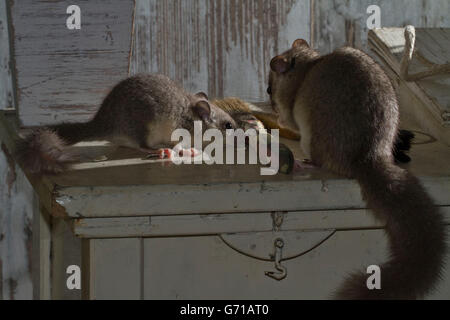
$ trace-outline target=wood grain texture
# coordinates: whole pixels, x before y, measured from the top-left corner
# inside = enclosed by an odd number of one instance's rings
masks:
[[[85,238],[147,237],[186,236],[231,233],[267,232],[273,231],[273,221],[271,212],[260,212],[258,213],[251,213],[187,215],[141,217],[97,218],[77,219],[73,221],[74,232],[78,237]],[[368,210],[329,210],[327,211],[316,211],[288,212],[284,213],[284,222],[278,230],[282,231],[307,230],[327,230],[361,228],[376,228],[383,227],[382,223],[374,221]]]
[[[425,29],[419,28],[416,31],[416,36],[415,53],[409,67],[409,74],[412,75],[425,71],[432,65],[442,65],[450,63],[450,28],[429,28]],[[435,116],[438,125],[450,127],[450,77],[447,73],[446,75],[438,75],[416,81],[405,81],[406,85],[410,88],[413,93],[419,97]],[[374,51],[399,75],[400,73],[400,62],[404,53],[405,41],[403,28],[384,28],[375,30],[369,34],[369,42]]]
[[[160,162],[147,164],[99,169],[77,170],[58,176],[48,177],[53,185],[58,186],[54,195],[57,202],[73,217],[130,216],[151,214],[157,215],[170,213],[174,214],[224,212],[262,212],[284,210],[309,210],[361,208],[365,207],[360,195],[359,187],[355,181],[342,178],[321,170],[315,170],[298,175],[288,175],[276,176],[270,180],[266,177],[255,175],[251,169],[245,175],[244,168],[223,169],[220,173],[213,168],[203,165],[182,168],[173,166],[162,166]],[[407,167],[422,180],[439,205],[449,205],[450,182],[450,150],[447,146],[435,141],[430,142],[428,137],[415,130],[417,143],[412,147],[411,156],[414,160]],[[295,155],[299,143],[294,141],[297,147],[291,147]]]
[[[91,1],[81,0],[76,2],[81,9],[81,30],[69,30],[66,26],[66,21],[69,16],[65,11],[73,2],[64,0],[52,1],[11,0],[7,2],[10,7],[15,70],[17,93],[17,103],[20,121],[26,126],[40,125],[64,121],[89,119],[96,110],[112,85],[128,75],[132,33],[132,25],[134,5],[134,0],[118,1]]]
[[[224,214],[219,213],[198,215],[179,215],[135,217],[89,218],[72,220],[75,236],[82,238],[111,238],[134,237],[153,237],[186,236],[237,233],[270,232],[274,230],[272,212],[259,212],[257,213],[246,213]],[[368,209],[351,209],[349,210],[328,210],[289,212],[283,212],[283,222],[277,231],[303,231],[334,230],[373,229],[384,228],[385,223],[376,219]],[[446,222],[450,225],[450,206],[444,206],[440,208],[445,214]]]
[[[322,51],[328,52],[345,43],[366,49],[367,40],[366,9],[371,4],[379,4],[382,10],[382,25],[402,25],[409,23],[419,26],[449,26],[448,11],[448,0],[427,1],[419,0],[405,1],[291,0],[263,0],[259,1],[215,0],[211,1],[201,0],[174,1],[164,0],[137,0],[136,23],[131,72],[162,72],[179,81],[190,91],[206,91],[213,97],[236,96],[255,102],[267,100],[266,89],[268,63],[273,55],[287,49],[295,38],[309,39]],[[75,72],[61,75],[58,71],[54,76],[43,76],[42,67],[34,78],[19,87],[19,103],[34,104],[32,110],[39,110],[35,104],[41,105],[42,120],[33,114],[27,123],[42,124],[47,117],[52,122],[71,120],[86,120],[95,112],[104,95],[116,78],[109,76],[124,65],[116,62],[122,52],[109,52],[103,45],[109,46],[114,38],[115,45],[130,35],[130,29],[122,28],[115,30],[115,22],[109,31],[102,23],[115,15],[111,13],[118,8],[110,0],[92,14],[102,19],[99,30],[100,39],[89,53],[90,58],[105,53],[112,57],[99,60],[90,69],[86,55],[77,53],[73,55]],[[23,58],[24,66],[35,70],[44,65],[38,58]],[[59,67],[67,67],[67,56],[60,57],[58,49],[51,59]],[[72,37],[57,44],[80,47]],[[129,1],[120,3],[120,7],[128,8]],[[52,41],[48,41],[49,47],[55,53]],[[57,11],[54,0],[50,5]],[[41,2],[37,1],[35,6],[43,6]],[[46,39],[41,35],[34,38]],[[37,41],[30,41],[34,47]],[[68,52],[66,47],[60,53]],[[25,8],[26,2],[20,2]],[[68,30],[61,28],[62,33]],[[310,30],[311,23],[315,27]]]
[[[88,279],[88,287],[82,287],[83,292],[89,290],[89,299],[97,300],[106,299],[142,299],[142,273],[141,260],[143,259],[142,252],[142,240],[135,238],[130,238],[126,239],[101,239],[89,240],[89,257],[90,263],[88,269],[84,268],[82,272],[87,273]]]
[[[47,300],[51,299],[51,295],[52,287],[51,283],[52,245],[52,241],[53,241],[51,233],[52,217],[44,207],[40,205],[37,196],[35,202],[36,209],[34,210],[33,223],[33,241],[32,250],[33,256],[31,273],[33,281],[33,299],[38,300]]]
[[[1,0],[0,3],[0,109],[9,109],[14,107],[12,80],[10,64],[9,30],[8,25],[6,5],[6,0]]]
[[[73,231],[77,237],[86,238],[148,237],[187,236],[232,233],[267,232],[274,230],[272,212],[259,212],[257,213],[214,214],[194,215],[184,215],[141,217],[86,218],[73,220]],[[278,231],[293,231],[336,230],[371,229],[384,228],[385,223],[376,219],[368,209],[351,209],[349,210],[327,210],[292,212],[285,212],[282,224]],[[446,223],[450,225],[450,206],[444,206],[440,208],[445,213]]]
[[[0,258],[2,261],[2,282],[3,298],[9,300],[31,299],[33,296],[33,280],[31,276],[31,271],[33,264],[34,257],[33,252],[33,218],[39,209],[35,201],[37,198],[32,187],[26,177],[21,171],[14,161],[10,153],[6,147],[1,132],[3,128],[0,123],[0,142],[2,146],[0,153]]]
[[[55,200],[65,208],[67,215],[72,218],[108,217],[168,215],[173,214],[207,214],[213,212],[230,213],[249,212],[286,211],[319,210],[365,208],[366,204],[362,200],[359,187],[355,181],[346,180],[309,181],[246,183],[207,184],[201,185],[162,185],[102,187],[76,187],[59,190]],[[449,205],[450,181],[448,177],[440,178],[426,178],[420,179],[427,190],[431,194],[436,205]]]
[[[448,95],[450,84],[448,75],[439,75],[416,81],[406,81],[400,77],[400,60],[403,54],[405,40],[404,39],[404,28],[383,28],[369,32],[369,45],[375,56],[382,60],[385,70],[396,86],[400,106],[402,123],[413,123],[423,131],[448,146],[450,145],[450,101]],[[450,61],[450,54],[448,53],[450,41],[448,37],[449,28],[416,29],[417,36],[416,51],[409,67],[409,74],[424,71],[430,64],[443,64]]]
[[[447,0],[397,0],[393,1],[379,0],[314,0],[316,4],[316,8],[314,18],[315,22],[314,33],[314,39],[315,47],[319,49],[322,53],[328,53],[341,46],[345,45],[349,45],[368,51],[367,42],[367,20],[370,15],[365,12],[370,5],[378,5],[381,10],[381,27],[402,27],[409,24],[419,27],[450,27],[450,20],[449,16],[450,8],[450,2]]]
[[[166,74],[180,82],[190,91],[205,91],[212,97],[237,96],[250,101],[267,101],[266,85],[270,60],[275,52],[287,49],[296,38],[310,39],[309,26],[310,0],[248,0],[244,1],[232,0],[153,0],[149,1],[137,0],[136,32],[132,72],[158,72]]]
[[[82,267],[81,248],[82,248],[81,239],[75,237],[70,228],[70,222],[59,218],[52,218],[51,233],[51,264],[50,268],[51,272],[51,300],[77,300],[81,299],[81,290],[70,290],[67,286],[67,280],[70,275],[66,273],[67,267],[73,265]],[[81,273],[83,273],[84,269],[81,269]]]
[[[329,239],[313,250],[294,259],[282,262],[287,269],[287,278],[281,281],[275,281],[264,275],[265,271],[274,270],[273,262],[260,261],[238,253],[227,246],[217,236],[201,237],[144,238],[144,258],[143,269],[144,299],[311,299],[330,299],[332,293],[341,283],[350,270],[364,270],[371,265],[377,265],[388,259],[388,240],[383,230],[352,230],[350,231],[338,231]],[[450,271],[447,267],[436,290],[428,299],[447,299],[450,295]],[[129,267],[121,272],[128,274],[133,273],[133,268]]]
[[[144,299],[286,299],[329,299],[332,292],[342,281],[343,277],[351,270],[363,270],[367,266],[385,260],[388,246],[383,230],[356,230],[350,231],[336,232],[332,237],[313,250],[294,259],[282,262],[287,269],[287,278],[281,281],[276,281],[266,276],[264,272],[274,270],[274,263],[255,259],[237,252],[229,247],[218,236],[198,237],[189,237],[151,238],[144,239]],[[122,270],[127,274],[133,272],[132,267]]]

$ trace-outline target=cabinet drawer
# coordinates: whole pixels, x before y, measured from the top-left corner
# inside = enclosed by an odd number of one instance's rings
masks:
[[[297,257],[281,262],[287,269],[287,277],[279,282],[266,276],[264,272],[274,270],[274,262],[259,260],[232,249],[218,236],[202,236],[155,238],[102,239],[90,240],[89,265],[89,287],[89,298],[94,299],[138,298],[145,299],[327,299],[348,273],[355,269],[364,270],[369,266],[379,264],[387,260],[387,242],[383,229],[359,230],[337,231],[325,241],[313,249]],[[437,292],[428,298],[450,298],[450,275],[447,270]]]

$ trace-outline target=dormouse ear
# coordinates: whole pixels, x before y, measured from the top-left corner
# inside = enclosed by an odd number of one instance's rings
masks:
[[[298,47],[305,46],[309,47],[309,45],[307,41],[303,39],[298,39],[294,41],[292,45],[292,48],[296,48]]]
[[[204,92],[199,92],[195,94],[196,97],[201,98],[208,100],[209,100],[207,94]]]
[[[197,102],[192,107],[193,112],[199,116],[203,121],[210,119],[211,109],[210,105],[207,101],[203,100],[201,100]]]
[[[273,58],[270,63],[271,70],[279,74],[287,72],[290,69],[291,65],[287,59],[288,58],[286,58],[282,56],[277,56]]]

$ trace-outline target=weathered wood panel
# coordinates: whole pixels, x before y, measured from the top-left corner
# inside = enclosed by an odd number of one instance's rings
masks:
[[[10,59],[10,51],[8,30],[8,26],[6,10],[6,0],[1,0],[0,3],[0,109],[4,109],[11,108],[14,106],[11,76]]]
[[[0,152],[0,257],[2,268],[2,284],[3,298],[8,300],[21,299],[31,299],[33,296],[33,285],[31,276],[32,258],[32,232],[33,216],[39,208],[35,204],[35,194],[33,189],[25,176],[17,166],[3,143],[0,142],[2,145]]]
[[[226,96],[235,95],[251,101],[263,101],[267,99],[265,91],[269,60],[274,54],[288,48],[293,39],[300,37],[308,39],[312,36],[312,40],[320,50],[327,52],[345,43],[366,49],[366,20],[368,16],[366,10],[369,5],[376,4],[380,6],[382,11],[382,25],[402,25],[409,23],[419,26],[448,26],[448,1],[444,0],[429,1],[417,0],[407,2],[403,1],[368,1],[295,0],[283,1],[279,0],[249,1],[223,0],[153,1],[137,0],[136,31],[132,72],[159,72],[167,74],[181,82],[191,91],[204,90],[212,96]],[[80,81],[67,85],[68,90],[61,89],[61,83],[68,84],[65,77],[36,79],[27,85],[33,85],[45,80],[45,86],[60,88],[61,92],[45,103],[45,110],[49,116],[57,106],[59,97],[68,96],[65,110],[52,121],[87,119],[91,113],[95,111],[105,92],[114,81],[105,83],[105,78],[101,72],[96,72],[92,72],[100,75],[94,79],[98,87],[90,89],[101,91],[95,99],[86,94],[75,97],[72,92],[87,81]],[[114,59],[102,59],[110,61],[105,67],[116,70]],[[313,12],[314,29],[310,31],[311,20],[310,15],[312,2]],[[78,67],[88,61],[78,56]],[[108,35],[98,43],[107,43],[110,39]],[[87,74],[79,73],[78,79],[82,80]],[[122,34],[113,39],[125,39]],[[35,63],[40,65],[39,61],[32,59]]]
[[[81,246],[81,239],[75,237],[70,227],[70,222],[62,219],[52,217],[51,234],[51,239],[52,243],[51,250],[51,269],[49,270],[51,273],[51,299],[73,300],[77,300],[81,299],[81,290],[76,289],[70,290],[67,286],[67,280],[69,276],[66,272],[68,267],[72,265],[79,266],[82,268]],[[83,269],[81,269],[81,273],[83,273]]]
[[[364,270],[371,265],[378,265],[387,259],[387,239],[383,230],[355,230],[336,232],[333,236],[311,251],[294,259],[281,262],[287,269],[287,278],[279,282],[265,276],[265,271],[274,270],[273,262],[260,261],[237,252],[224,244],[219,237],[153,238],[144,240],[143,255],[144,299],[330,299],[333,292],[352,270]],[[434,293],[426,298],[437,299],[448,299],[450,292],[450,270],[448,267]],[[123,269],[124,274],[133,271]]]
[[[17,92],[17,105],[21,122],[24,126],[37,125],[73,120],[84,120],[91,117],[112,85],[128,75],[131,44],[134,0],[120,1],[93,1],[81,0],[76,2],[81,10],[81,30],[69,30],[66,25],[66,21],[69,16],[65,11],[74,2],[65,0],[51,1],[12,0],[8,2],[10,7],[12,36]]]
[[[37,209],[35,210],[33,218],[33,237],[32,254],[33,254],[31,275],[33,280],[33,299],[48,300],[51,298],[51,276],[52,241],[51,230],[52,220],[51,216],[39,202],[37,196],[35,200]]]
[[[289,47],[293,40],[300,37],[310,39],[310,0],[248,0],[244,1],[232,0],[153,0],[149,1],[137,0],[136,27],[133,72],[158,72],[166,74],[182,83],[189,91],[205,91],[212,97],[237,96],[252,101],[267,101],[266,86],[269,62],[274,53]]]
[[[140,217],[97,218],[77,219],[73,221],[73,230],[76,236],[83,238],[147,237],[185,236],[230,233],[266,232],[273,230],[273,220],[271,212],[254,213],[217,214],[203,215],[187,215]],[[370,210],[353,209],[355,210],[329,210],[290,212],[283,212],[283,223],[278,229],[282,231],[340,230],[363,229],[373,229],[385,227],[385,223],[376,219]],[[440,207],[446,216],[446,223],[450,224],[450,206]]]
[[[405,81],[401,75],[401,60],[404,54],[405,43],[404,28],[383,28],[369,32],[369,45],[375,55],[386,63],[388,74],[396,85],[399,97],[403,115],[414,119],[415,122],[419,122],[422,130],[450,146],[450,78],[448,74],[437,75],[414,81]],[[415,52],[408,69],[408,75],[419,74],[434,65],[442,65],[450,63],[450,28],[430,28],[424,29],[418,28],[416,32]]]
[[[366,208],[361,196],[359,187],[355,181],[347,180],[328,180],[326,181],[308,181],[296,183],[291,182],[210,184],[200,185],[174,185],[102,187],[71,188],[59,191],[56,200],[64,208],[70,218],[88,217],[134,216],[147,215],[190,214],[205,214],[213,212],[233,213],[245,212],[290,211],[338,209]],[[425,178],[421,180],[438,205],[449,205],[450,182],[448,178]]]
[[[328,239],[312,250],[295,258],[281,262],[287,269],[287,278],[279,282],[265,276],[265,271],[275,270],[273,262],[259,260],[236,251],[227,245],[217,236],[110,239],[89,240],[89,267],[90,285],[83,287],[83,294],[89,299],[122,299],[126,298],[145,299],[327,299],[341,283],[350,270],[364,270],[371,265],[378,265],[387,259],[387,239],[383,230],[350,230],[336,232]],[[435,292],[427,298],[446,299],[450,293],[450,274],[447,268]]]
[[[315,249],[294,259],[281,262],[287,269],[287,278],[281,281],[276,281],[266,276],[264,272],[274,270],[274,263],[255,259],[237,252],[226,245],[219,237],[153,238],[144,240],[144,299],[329,299],[333,291],[343,280],[350,270],[363,270],[368,266],[386,260],[386,239],[382,230],[367,230],[365,231],[348,231],[338,232]]]
[[[223,171],[224,177],[220,174],[214,176],[205,174],[209,171],[208,167],[200,167],[192,171],[186,171],[182,178],[174,182],[171,170],[164,171],[167,177],[158,176],[156,181],[152,171],[162,171],[166,169],[158,162],[132,170],[132,166],[114,170],[105,170],[99,169],[74,171],[67,180],[64,175],[51,177],[51,182],[59,186],[55,199],[66,211],[69,216],[77,218],[81,216],[86,217],[125,216],[170,214],[195,214],[217,212],[253,212],[310,210],[364,208],[358,184],[354,180],[343,179],[320,170],[314,170],[303,175],[286,175],[278,181],[269,181],[261,176],[256,180],[246,180],[241,175],[234,175],[232,171]],[[422,144],[415,144],[411,153],[413,160],[407,167],[422,180],[439,205],[449,205],[450,183],[450,165],[447,160],[450,156],[450,149],[441,143],[424,140]],[[417,132],[417,142],[424,136]],[[195,173],[198,177],[188,174]],[[296,148],[292,147],[295,154]],[[205,185],[206,176],[208,180]]]
[[[432,65],[442,65],[450,63],[450,28],[429,28],[425,29],[419,28],[416,31],[416,37],[414,55],[409,67],[408,73],[411,75],[420,73],[428,69]],[[440,125],[450,127],[450,78],[447,74],[443,74],[414,81],[406,81],[412,92],[419,96],[428,106],[435,116]],[[383,28],[374,31],[369,37],[369,43],[375,52],[400,76],[401,70],[401,61],[405,51],[405,37],[403,28]]]
[[[338,47],[345,45],[350,45],[368,51],[367,44],[367,20],[369,16],[366,9],[371,5],[378,5],[381,10],[381,27],[402,27],[409,24],[419,27],[450,27],[450,2],[447,0],[397,0],[393,1],[379,0],[314,0],[314,40],[315,46],[323,53],[327,53],[332,51]]]
[[[81,287],[84,294],[88,293],[87,298],[95,300],[98,299],[142,299],[142,280],[143,276],[142,271],[142,239],[132,238],[126,239],[104,239],[88,240],[89,250],[89,268],[83,268],[83,272],[88,276],[87,287]]]
[[[186,236],[231,233],[266,232],[273,230],[273,224],[272,213],[268,212],[255,213],[216,214],[204,215],[186,215],[143,217],[99,218],[76,219],[73,224],[74,233],[78,236],[84,238],[144,237]],[[316,229],[331,230],[342,228],[353,228],[380,227],[383,223],[375,222],[368,210],[344,210],[330,211],[316,211],[288,212],[284,213],[283,223],[279,230],[286,231]]]

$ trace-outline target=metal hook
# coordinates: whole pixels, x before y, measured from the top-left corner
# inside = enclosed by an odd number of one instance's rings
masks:
[[[283,239],[279,238],[277,238],[274,243],[275,249],[275,268],[280,272],[271,271],[267,271],[266,270],[265,275],[270,277],[278,281],[283,280],[287,275],[287,271],[286,267],[282,266],[281,263],[282,253],[282,249],[284,245],[284,243]]]

